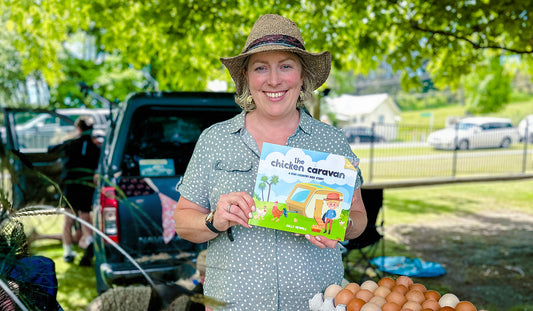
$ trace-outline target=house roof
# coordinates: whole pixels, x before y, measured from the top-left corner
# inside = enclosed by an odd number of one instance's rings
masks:
[[[337,113],[348,114],[352,115],[355,114],[368,114],[374,111],[378,106],[387,101],[395,113],[400,113],[400,109],[390,97],[387,93],[380,93],[378,94],[365,95],[357,96],[359,95],[342,94],[341,96],[334,98],[327,98],[327,103],[332,111]]]

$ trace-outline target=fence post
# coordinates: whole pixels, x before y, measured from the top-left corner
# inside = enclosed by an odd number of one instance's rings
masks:
[[[530,138],[529,129],[529,119],[526,119],[526,124],[524,138],[524,147],[523,160],[522,173],[524,174],[526,173],[527,163],[528,144]]]
[[[452,177],[456,177],[457,161],[457,153],[459,148],[458,143],[459,143],[458,138],[459,123],[456,123],[455,126],[454,142],[452,168]]]
[[[369,156],[370,160],[369,165],[369,182],[371,182],[373,177],[373,167],[374,153],[374,149],[375,129],[375,122],[372,122],[371,129],[371,134],[372,136],[370,144]]]

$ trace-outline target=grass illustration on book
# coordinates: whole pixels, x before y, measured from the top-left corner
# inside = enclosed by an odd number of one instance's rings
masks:
[[[332,239],[343,241],[345,234],[354,187],[357,176],[357,169],[352,165],[352,160],[340,155],[265,143],[263,146],[253,196],[256,208],[249,223],[253,225],[302,234],[322,235]]]

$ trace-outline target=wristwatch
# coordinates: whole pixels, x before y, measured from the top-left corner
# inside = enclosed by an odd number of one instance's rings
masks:
[[[209,213],[205,219],[205,223],[208,228],[209,229],[213,232],[219,234],[224,232],[225,231],[220,231],[215,228],[213,224],[215,212],[216,212],[216,209]]]

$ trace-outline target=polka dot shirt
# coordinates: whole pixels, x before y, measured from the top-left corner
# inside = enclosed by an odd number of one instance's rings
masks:
[[[317,292],[322,292],[332,283],[340,284],[344,274],[340,245],[333,249],[321,249],[313,245],[302,236],[296,236],[292,233],[254,226],[250,229],[235,225],[233,229],[234,242],[229,241],[226,232],[208,242],[206,265],[205,294],[227,304],[222,310],[309,310],[309,301]],[[256,142],[245,128],[245,111],[231,119],[214,125],[204,131],[200,137],[182,183],[177,190],[187,199],[207,209],[215,209],[220,195],[231,192],[242,191],[253,193],[260,155]],[[299,126],[293,135],[288,138],[287,145],[292,147],[340,154],[352,159],[354,163],[358,162],[341,130],[316,120],[304,112],[300,112]],[[359,174],[355,187],[360,187],[362,180]]]

